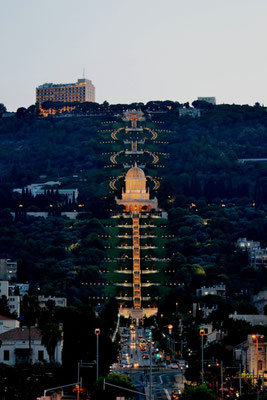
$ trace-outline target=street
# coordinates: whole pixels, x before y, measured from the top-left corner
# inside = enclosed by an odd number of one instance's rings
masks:
[[[152,379],[152,392],[154,400],[166,399],[171,400],[171,393],[173,389],[183,389],[184,380],[183,373],[178,369],[174,370],[163,365],[163,363],[154,359],[153,354],[155,350],[152,344],[151,353],[150,348],[149,330],[145,330],[144,328],[120,328],[121,342],[121,351],[118,364],[113,366],[113,371],[119,372],[132,377],[135,386],[137,391],[149,394],[150,382],[150,372]],[[133,398],[136,400],[144,400],[145,396],[137,395]]]

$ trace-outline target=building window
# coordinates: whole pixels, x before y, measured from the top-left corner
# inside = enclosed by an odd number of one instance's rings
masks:
[[[9,361],[10,357],[9,356],[9,350],[4,350],[4,361]]]
[[[44,351],[43,350],[39,350],[38,353],[38,361],[44,361]]]

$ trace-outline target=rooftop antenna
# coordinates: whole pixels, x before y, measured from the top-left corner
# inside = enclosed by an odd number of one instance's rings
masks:
[[[83,79],[85,79],[85,68],[83,68]]]

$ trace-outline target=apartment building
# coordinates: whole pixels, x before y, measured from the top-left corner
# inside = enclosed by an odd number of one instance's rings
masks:
[[[87,79],[78,79],[76,83],[63,84],[59,84],[47,83],[41,85],[36,88],[36,101],[40,106],[43,102],[48,101],[65,103],[78,102],[95,102],[95,88],[91,81]]]
[[[226,296],[226,287],[225,285],[221,283],[222,284],[215,285],[211,287],[208,287],[204,286],[199,289],[196,290],[196,296],[200,297],[210,295],[214,295],[224,297]]]
[[[19,294],[16,295],[15,292],[14,285],[10,285],[9,281],[6,281],[0,280],[0,299],[3,295],[7,298],[8,306],[10,310],[10,312],[15,313],[19,318],[20,314],[20,301],[21,299]]]
[[[238,250],[243,252],[247,251],[250,265],[256,268],[263,266],[267,267],[267,248],[261,248],[261,245],[259,241],[247,240],[247,238],[239,238],[236,245]]]
[[[43,296],[38,296],[38,299],[40,307],[43,308],[47,307],[47,303],[50,301],[54,303],[55,307],[67,307],[67,299],[64,297],[46,296],[41,295]]]
[[[251,249],[251,251],[249,253],[249,257],[250,265],[254,267],[254,268],[258,268],[263,266],[267,267],[267,248],[262,249],[262,248],[258,249]]]
[[[252,250],[253,249],[260,249],[261,247],[260,242],[258,241],[249,240],[246,238],[239,238],[236,243],[238,250],[243,251],[248,251],[248,252]]]
[[[234,360],[237,365],[241,364],[243,370],[247,371],[251,377],[257,377],[257,375],[261,378],[265,372],[267,368],[267,337],[258,335],[248,335],[246,341],[240,344],[234,348]]]
[[[12,278],[16,278],[17,274],[17,262],[9,259],[0,259],[0,280],[11,280]]]

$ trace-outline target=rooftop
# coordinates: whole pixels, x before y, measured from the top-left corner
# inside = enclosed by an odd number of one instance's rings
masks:
[[[16,329],[12,329],[4,333],[0,334],[0,340],[28,340],[29,338],[29,329],[27,328],[14,328]],[[38,328],[34,327],[32,327],[31,330],[31,336],[32,340],[40,340],[42,336],[41,337],[41,332]]]
[[[51,83],[45,83],[36,87],[39,89],[49,88],[56,87],[68,87],[77,86],[84,83],[93,83],[90,80],[86,79],[78,79],[78,81],[74,83],[61,83],[57,84]]]
[[[8,317],[6,316],[0,315],[0,319],[1,321],[8,320],[15,320],[15,318]]]

